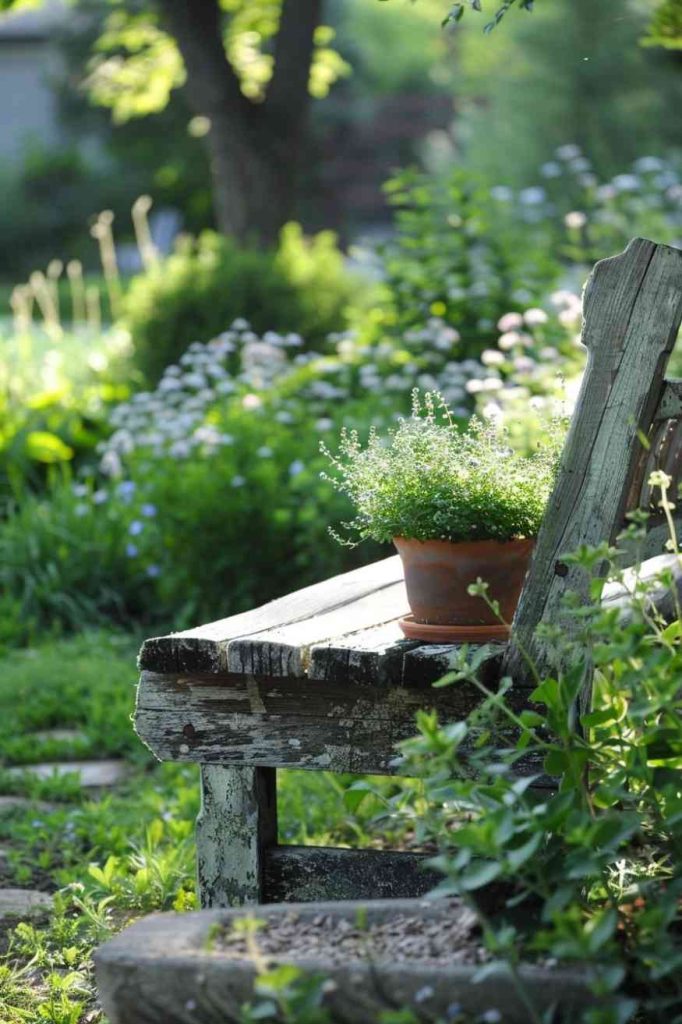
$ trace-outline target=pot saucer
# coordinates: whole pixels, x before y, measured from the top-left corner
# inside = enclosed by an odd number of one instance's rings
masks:
[[[406,638],[432,643],[447,644],[476,643],[480,644],[492,641],[506,641],[510,634],[510,626],[502,624],[478,625],[441,625],[417,623],[411,614],[400,619],[398,624]]]

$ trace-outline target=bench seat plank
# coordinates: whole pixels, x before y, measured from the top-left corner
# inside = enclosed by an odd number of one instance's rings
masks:
[[[304,676],[322,681],[352,681],[380,687],[402,683],[408,670],[412,684],[430,685],[451,668],[457,648],[406,641],[397,622],[408,610],[400,557],[394,556],[305,589],[255,610],[194,629],[145,641],[138,660],[141,670],[167,674],[235,674],[299,679]]]
[[[226,665],[228,672],[259,674],[273,676],[300,676],[306,672],[310,646],[380,625],[394,623],[409,612],[402,572],[398,582],[357,598],[350,603],[315,614],[311,617],[253,635],[233,640],[227,644]]]
[[[268,630],[281,629],[333,612],[341,612],[361,600],[402,582],[403,576],[400,558],[396,555],[302,589],[255,609],[193,629],[146,640],[140,653],[139,668],[159,672],[223,672],[228,670],[229,649],[232,642],[248,637],[253,637]],[[359,628],[383,621],[381,601],[377,601],[375,608],[379,618],[376,623],[365,619]],[[395,613],[395,618],[406,610],[406,603],[402,610]],[[324,639],[332,637],[334,633],[330,631]]]
[[[403,683],[404,676],[404,662],[406,653],[421,645],[419,641],[411,641],[404,638],[397,619],[345,636],[334,638],[324,642],[311,645],[307,660],[306,673],[309,679],[330,682],[352,682],[381,687]]]

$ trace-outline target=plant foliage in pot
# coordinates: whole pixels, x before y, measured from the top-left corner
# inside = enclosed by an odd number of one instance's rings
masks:
[[[347,536],[331,531],[341,543],[353,545],[365,539],[394,543],[402,559],[411,615],[399,621],[408,638],[437,642],[480,642],[506,638],[554,479],[561,434],[557,424],[549,433],[546,442],[528,455],[512,450],[502,429],[474,418],[465,431],[458,427],[440,394],[428,393],[421,399],[415,390],[411,417],[403,420],[383,439],[372,429],[365,447],[355,431],[343,430],[337,453],[321,446],[333,470],[323,476],[350,499],[357,515],[342,526]],[[488,584],[486,597],[468,591],[479,580]]]

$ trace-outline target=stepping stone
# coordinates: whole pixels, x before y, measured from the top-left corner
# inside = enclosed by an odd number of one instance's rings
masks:
[[[0,925],[4,924],[6,920],[18,918],[23,919],[44,916],[52,907],[52,897],[42,891],[14,888],[0,889]]]
[[[48,779],[54,776],[62,776],[68,773],[74,773],[79,776],[81,787],[94,789],[112,786],[121,781],[128,775],[130,770],[129,766],[124,760],[112,760],[61,762],[49,762],[17,766],[9,769],[9,774],[13,776],[20,776],[28,774],[42,780]]]
[[[52,742],[75,743],[89,743],[89,737],[84,733],[76,729],[62,728],[55,728],[53,729],[43,730],[29,734],[28,739],[32,739],[41,743]]]
[[[0,817],[10,813],[15,810],[20,809],[39,811],[48,813],[56,809],[54,804],[42,801],[31,800],[24,797],[9,795],[0,796]]]

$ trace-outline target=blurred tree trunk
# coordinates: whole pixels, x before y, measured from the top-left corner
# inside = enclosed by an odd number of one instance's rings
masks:
[[[308,86],[315,28],[319,23],[322,0],[283,0],[279,30],[275,43],[273,75],[264,102],[253,102],[243,95],[237,75],[226,56],[223,40],[223,13],[217,0],[158,0],[166,26],[176,40],[186,65],[188,101],[195,115],[206,117],[211,124],[206,139],[210,158],[216,219],[220,230],[244,241],[253,240],[264,246],[275,242],[281,227],[294,213],[298,173],[306,139],[310,100]]]

